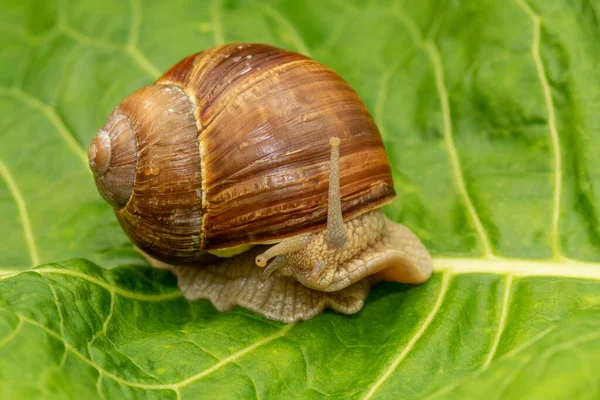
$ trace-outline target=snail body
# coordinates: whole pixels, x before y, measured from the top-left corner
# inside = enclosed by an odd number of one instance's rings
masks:
[[[153,85],[137,90],[118,105],[93,140],[89,150],[90,165],[101,195],[111,204],[124,231],[153,265],[172,269],[185,296],[190,299],[209,298],[218,309],[225,310],[239,304],[274,319],[288,321],[311,318],[325,307],[348,313],[359,311],[373,282],[390,279],[416,283],[426,281],[431,274],[431,260],[424,246],[407,228],[386,219],[379,209],[395,197],[390,167],[377,126],[357,94],[336,72],[302,55],[266,45],[254,44],[234,44],[217,47],[186,57],[170,69]]]

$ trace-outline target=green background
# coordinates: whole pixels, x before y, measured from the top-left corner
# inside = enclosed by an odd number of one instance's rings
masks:
[[[0,1],[0,398],[199,398],[324,398],[600,398],[600,115],[600,3],[594,0],[494,1],[245,1]],[[130,92],[150,83],[180,58],[220,43],[239,41],[265,42],[309,55],[337,70],[362,96],[380,127],[391,160],[398,197],[385,211],[390,218],[408,225],[423,240],[435,258],[436,274],[423,286],[383,284],[375,288],[362,312],[348,317],[327,312],[307,322],[286,325],[269,321],[240,308],[220,314],[207,302],[186,303],[169,273],[148,268],[132,249],[110,209],[99,196],[87,166],[86,146],[114,107]]]

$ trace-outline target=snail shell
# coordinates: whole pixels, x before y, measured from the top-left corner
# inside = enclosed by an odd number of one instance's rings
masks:
[[[101,195],[114,207],[117,218],[127,235],[155,265],[194,266],[195,274],[232,263],[248,270],[238,276],[253,275],[259,268],[243,259],[261,256],[259,251],[247,252],[250,246],[288,242],[269,258],[276,257],[285,248],[288,253],[296,253],[327,227],[329,210],[332,138],[336,137],[336,182],[340,182],[335,196],[339,204],[338,228],[345,232],[344,224],[369,215],[395,197],[389,163],[380,134],[368,110],[355,91],[333,70],[303,55],[262,44],[232,44],[220,46],[189,56],[176,64],[152,85],[137,90],[118,105],[91,143],[89,150],[90,165]],[[291,271],[289,266],[287,273],[274,273],[272,279],[300,281],[307,289],[332,292],[347,288],[365,277],[360,276],[334,288],[312,282],[309,271]],[[422,267],[425,281],[431,273],[430,259]],[[382,231],[388,228],[382,216],[377,218]],[[271,318],[291,320],[305,317],[285,318],[272,314]],[[339,248],[348,241],[340,237]],[[216,256],[233,257],[224,261]],[[417,239],[416,244],[428,255]]]

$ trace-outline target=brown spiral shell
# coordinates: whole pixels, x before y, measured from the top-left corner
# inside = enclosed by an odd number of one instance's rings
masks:
[[[333,70],[303,55],[266,45],[241,43],[219,46],[187,57],[176,64],[152,85],[141,89],[126,98],[115,110],[90,146],[90,163],[100,192],[114,208],[119,221],[127,234],[140,248],[159,260],[180,265],[192,264],[207,259],[206,251],[236,247],[245,244],[272,242],[301,233],[322,230],[326,227],[329,166],[329,137],[341,137],[340,160],[341,202],[345,221],[386,204],[395,196],[390,168],[380,134],[367,108],[354,90]]]

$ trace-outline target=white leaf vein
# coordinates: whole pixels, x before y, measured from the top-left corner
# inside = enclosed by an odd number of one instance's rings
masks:
[[[0,158],[0,177],[6,182],[9,191],[18,209],[20,219],[32,266],[37,266],[40,262],[38,250],[33,232],[26,203],[20,189],[10,171]]]
[[[182,297],[181,291],[176,291],[157,294],[149,294],[134,292],[111,284],[86,274],[74,270],[62,269],[47,267],[43,267],[32,270],[23,272],[32,272],[40,274],[52,274],[65,275],[80,278],[100,286],[109,291],[113,291],[120,296],[127,298],[141,301],[156,302],[175,299]]]
[[[438,313],[440,309],[450,285],[452,274],[443,272],[440,286],[440,290],[435,303],[432,309],[424,321],[416,332],[406,345],[403,350],[393,361],[383,374],[373,385],[363,398],[364,399],[370,399],[388,379],[398,366],[413,349],[415,345],[423,335]]]
[[[98,372],[98,377],[96,383],[96,389],[98,393],[100,398],[103,400],[107,399],[106,398],[104,395],[102,388],[102,381],[103,375],[99,373]]]
[[[516,0],[517,4],[528,16],[531,20],[533,25],[533,33],[531,51],[537,73],[543,92],[544,101],[548,116],[547,122],[552,146],[553,158],[554,180],[553,207],[551,233],[552,249],[555,257],[560,257],[560,239],[559,230],[562,184],[562,159],[559,136],[557,126],[555,109],[551,89],[547,75],[541,56],[540,49],[541,27],[542,17],[537,15],[525,0]]]
[[[113,348],[115,353],[121,355],[131,363],[131,365],[135,366],[138,370],[140,372],[146,376],[154,379],[162,384],[164,384],[162,380],[155,375],[149,372],[138,363],[133,357],[126,353],[122,350],[112,341],[110,337],[106,336],[105,338],[107,341]],[[92,362],[96,362],[92,358],[90,353],[90,358]],[[140,374],[135,374],[138,376]]]
[[[159,70],[152,64],[139,48],[139,36],[142,20],[142,9],[140,0],[131,0],[131,27],[130,34],[126,50],[131,57],[154,79],[156,79],[161,75]]]
[[[536,335],[526,342],[509,352],[504,354],[500,359],[504,359],[512,357],[522,352],[539,341],[540,340],[556,328],[556,325],[555,325],[548,328]],[[459,379],[438,389],[434,392],[426,396],[424,400],[430,400],[441,396],[451,391],[462,383],[462,380]],[[478,376],[485,372],[485,369],[480,369],[468,378],[473,378]]]
[[[131,29],[127,44],[120,44],[90,36],[65,22],[60,27],[59,32],[83,45],[94,46],[115,51],[122,51],[129,55],[136,64],[153,79],[159,78],[160,74],[159,69],[153,65],[138,47],[139,35],[139,31],[141,24],[141,8],[136,7],[137,1],[132,0],[132,14]]]
[[[17,325],[13,331],[6,336],[1,339],[0,340],[0,348],[4,347],[12,341],[19,333],[23,325],[23,320],[19,318]]]
[[[108,326],[112,318],[114,311],[116,299],[116,294],[114,289],[109,289],[110,296],[110,300],[109,311],[106,318],[102,325],[102,329],[96,332],[92,337],[88,343],[88,350],[90,353],[90,358],[92,353],[91,347],[95,341],[100,335],[105,335],[106,337]]]
[[[475,273],[510,275],[521,277],[557,277],[600,280],[600,263],[596,262],[591,262],[579,261],[563,258],[562,261],[507,258],[481,259],[472,258],[434,258],[434,269],[439,272],[447,271],[454,274]]]
[[[76,139],[74,134],[70,132],[60,117],[52,107],[46,104],[45,104],[35,97],[17,88],[13,88],[9,89],[5,88],[0,88],[0,95],[11,97],[35,109],[43,114],[57,130],[60,136],[84,164],[87,171],[88,158],[87,153]]]
[[[141,25],[141,17],[142,9],[141,5],[140,0],[131,0],[130,4],[131,8],[130,35],[129,33],[128,45],[133,46],[137,46],[138,42]]]
[[[398,62],[385,69],[379,80],[377,92],[378,94],[374,110],[374,117],[381,132],[383,137],[386,138],[387,137],[385,123],[383,115],[384,115],[385,107],[388,97],[389,88],[391,79],[394,73],[398,67]]]
[[[84,48],[82,44],[79,43],[71,49],[64,59],[63,67],[58,80],[56,83],[56,89],[53,94],[51,99],[48,104],[49,107],[55,108],[57,103],[71,79],[72,75],[73,68],[79,58],[80,58]]]
[[[53,301],[58,313],[59,319],[59,325],[60,333],[61,337],[65,338],[64,320],[57,293],[54,287],[50,281],[43,276],[44,281],[47,283],[48,287],[51,292]],[[68,352],[65,346],[64,352],[60,364],[60,368],[62,368],[67,358],[67,354]]]
[[[440,101],[442,115],[443,131],[443,136],[450,159],[451,168],[453,173],[459,194],[467,210],[469,216],[482,243],[485,258],[492,258],[494,257],[491,243],[486,230],[476,209],[467,188],[464,174],[456,146],[454,140],[452,119],[449,101],[449,97],[444,75],[444,69],[440,52],[437,46],[433,41],[424,39],[414,19],[401,10],[397,10],[397,15],[399,19],[407,28],[417,47],[422,49],[427,53],[434,72],[436,87]]]
[[[222,24],[221,9],[221,0],[211,0],[210,14],[215,44],[217,45],[221,45],[225,43],[225,41]]]
[[[224,358],[212,366],[198,373],[176,383],[164,384],[151,384],[132,382],[122,378],[107,371],[97,364],[82,354],[74,347],[67,342],[63,336],[35,320],[21,315],[17,316],[25,322],[41,329],[51,336],[60,341],[67,350],[88,365],[96,369],[102,375],[115,381],[116,382],[127,386],[151,390],[171,390],[178,393],[180,389],[214,372],[222,367],[239,359],[250,353],[258,348],[284,336],[295,324],[289,324],[285,325],[278,331]]]
[[[292,23],[282,14],[278,10],[271,6],[262,6],[261,9],[265,15],[271,18],[281,26],[289,34],[289,38],[293,43],[297,50],[304,55],[311,57],[311,53],[308,48],[308,47]]]
[[[509,274],[506,278],[502,301],[502,306],[501,313],[498,326],[495,337],[489,352],[482,366],[482,369],[486,369],[488,368],[496,353],[502,336],[505,330],[510,302],[511,289],[512,289],[513,276]]]

